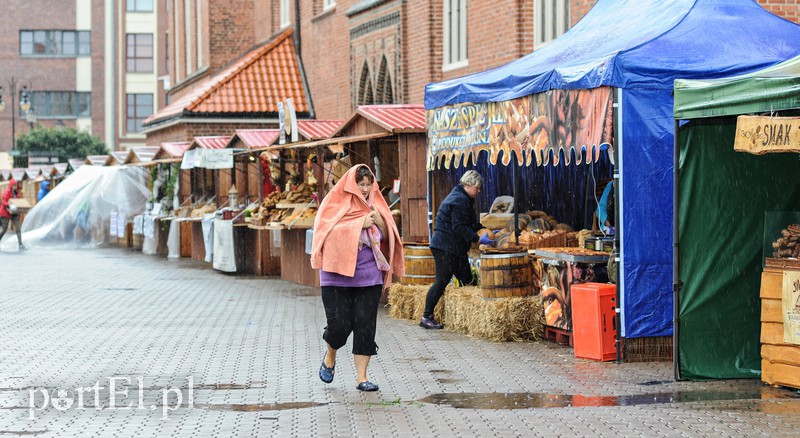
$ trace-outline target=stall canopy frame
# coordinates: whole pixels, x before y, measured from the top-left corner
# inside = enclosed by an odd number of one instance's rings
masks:
[[[761,369],[759,284],[761,271],[762,239],[766,211],[800,210],[800,190],[796,176],[797,162],[783,154],[772,153],[759,156],[733,150],[738,115],[763,113],[781,115],[800,115],[800,56],[782,63],[750,74],[714,80],[676,80],[674,113],[677,136],[675,159],[675,215],[674,222],[676,249],[673,264],[675,288],[675,379],[742,378],[758,378]]]
[[[625,147],[618,151],[621,187],[618,199],[621,221],[618,228],[622,234],[620,275],[622,335],[629,338],[668,336],[673,335],[673,297],[672,290],[673,140],[672,93],[673,81],[678,78],[704,79],[742,74],[775,64],[800,53],[800,26],[771,14],[752,0],[599,0],[589,13],[564,35],[523,58],[494,69],[426,86],[425,107],[431,109],[467,102],[501,102],[554,89],[588,89],[603,86],[620,88],[620,111],[623,130],[616,140]]]

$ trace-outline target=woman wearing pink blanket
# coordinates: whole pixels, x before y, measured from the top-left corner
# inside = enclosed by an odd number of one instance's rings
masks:
[[[353,352],[357,375],[357,389],[364,391],[377,391],[379,387],[367,379],[367,369],[371,356],[377,354],[378,347],[375,342],[377,311],[382,290],[389,285],[393,274],[403,276],[403,254],[399,234],[387,204],[381,195],[373,174],[366,165],[358,165],[351,168],[330,191],[321,203],[315,220],[311,259],[312,268],[319,269],[323,304],[326,312],[327,324],[323,336],[327,346],[319,371],[320,379],[327,384],[333,381],[337,350],[346,344],[349,335],[353,333]]]

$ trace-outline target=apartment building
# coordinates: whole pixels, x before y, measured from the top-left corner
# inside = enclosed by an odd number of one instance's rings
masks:
[[[0,95],[2,102],[0,113],[0,152],[10,152],[14,146],[13,138],[27,132],[35,126],[74,128],[92,133],[114,149],[126,149],[134,145],[145,145],[145,136],[138,133],[142,120],[166,104],[165,86],[168,82],[166,59],[166,42],[160,29],[164,29],[167,3],[163,0],[67,0],[55,2],[42,0],[7,0],[0,22]]]

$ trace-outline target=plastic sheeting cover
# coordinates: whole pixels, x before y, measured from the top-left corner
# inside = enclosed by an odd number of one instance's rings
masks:
[[[111,211],[116,211],[121,219],[132,221],[133,216],[141,213],[150,195],[147,185],[147,169],[140,167],[114,167],[82,166],[54,188],[54,189],[28,212],[22,226],[22,236],[24,244],[29,247],[94,247],[108,244]],[[11,251],[16,245],[16,236],[13,241],[6,238],[2,244],[3,251]]]

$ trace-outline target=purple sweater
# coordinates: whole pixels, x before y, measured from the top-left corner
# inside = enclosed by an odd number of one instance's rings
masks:
[[[320,270],[320,286],[349,287],[365,287],[383,284],[383,274],[378,268],[371,247],[367,245],[363,245],[362,249],[358,252],[355,273],[353,277],[346,276],[335,273]]]

